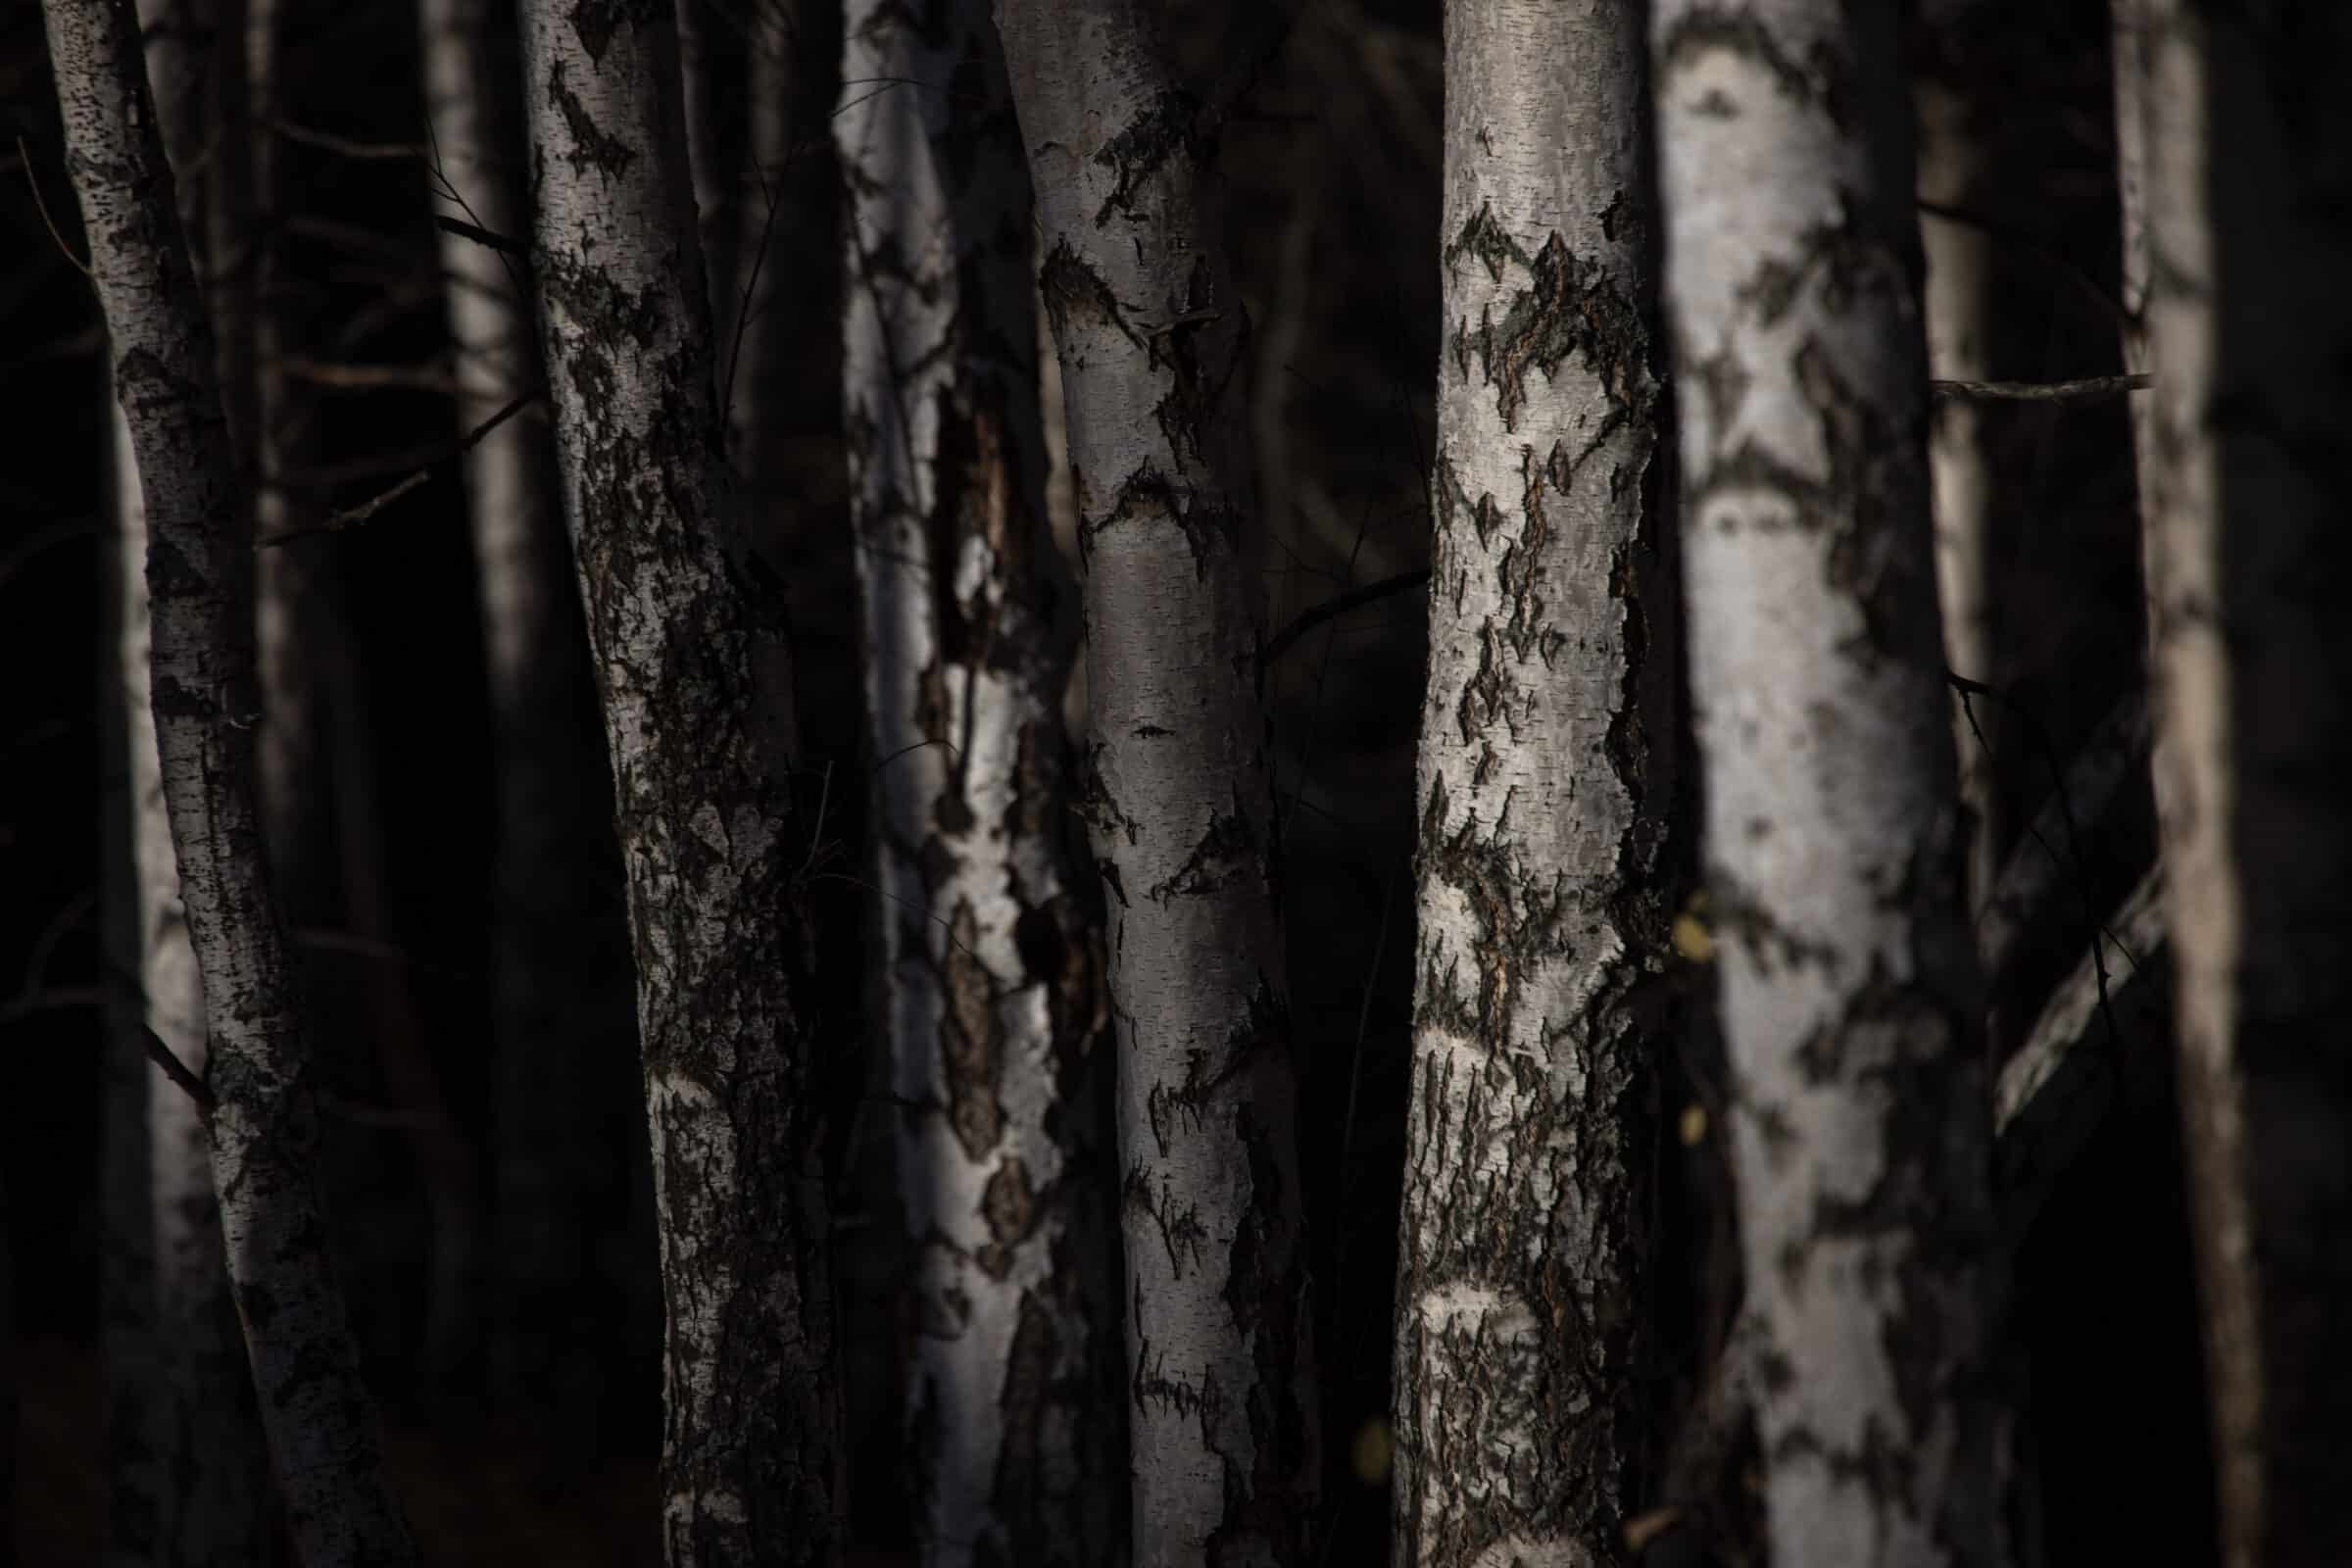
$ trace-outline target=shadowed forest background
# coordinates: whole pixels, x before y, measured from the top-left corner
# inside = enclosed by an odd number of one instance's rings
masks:
[[[491,1179],[504,1080],[490,1004],[495,815],[481,633],[448,382],[448,344],[414,10],[378,3],[292,7],[280,129],[288,206],[272,215],[303,434],[289,486],[324,514],[423,478],[366,520],[297,542],[337,629],[318,670],[331,711],[323,856],[295,923],[318,1010],[331,1246],[417,1533],[436,1563],[653,1563],[661,1325],[619,858],[612,839],[582,841],[566,903],[580,990],[611,1008],[550,1098],[583,1112],[581,1156],[605,1181],[604,1231],[568,1288],[519,1302],[504,1283]],[[1268,678],[1300,1097],[1300,1153],[1322,1377],[1328,1563],[1383,1561],[1397,1212],[1413,981],[1414,751],[1424,646],[1433,377],[1439,347],[1440,15],[1435,0],[1308,0],[1228,120],[1221,144],[1228,234],[1249,313],[1272,628],[1295,627]],[[109,817],[124,783],[108,730],[111,442],[104,335],[88,281],[37,8],[19,4],[0,22],[0,1186],[7,1217],[6,1539],[25,1566],[97,1561],[103,1507],[101,1137]],[[839,10],[803,0],[791,9],[792,151],[737,220],[761,233],[777,310],[738,376],[784,430],[760,495],[764,554],[789,596],[805,776],[795,784],[822,977],[811,1039],[825,1082],[849,1418],[852,1535],[880,1563],[906,1547],[895,1365],[906,1325],[889,1227],[871,1213],[888,1181],[887,1112],[874,1084],[868,793],[841,403],[841,179],[826,122],[843,94]],[[2102,1025],[2136,1068],[2038,1211],[2017,1257],[2005,1378],[2028,1413],[2024,1532],[2049,1563],[2212,1561],[2211,1489],[2163,985],[2141,976]],[[2131,431],[2123,401],[1980,406],[1992,477],[1987,666],[1958,672],[2001,694],[1977,701],[2010,854],[2078,750],[2145,678]],[[1966,191],[1924,219],[1990,236],[1990,375],[2036,381],[2115,372],[2118,225],[2105,0],[1983,5],[1939,45],[1915,28],[1914,69],[2003,88],[1975,126],[1994,150]],[[1643,1450],[1654,1473],[1696,1466],[1715,1523],[1644,1560],[1759,1562],[1749,1447],[1697,1456],[1707,1379],[1738,1292],[1712,990],[1695,963],[1679,979],[1676,1058],[1655,1064],[1658,1285]],[[2073,822],[2063,886],[1995,979],[1994,1016],[2030,1020],[2156,853],[2143,767]],[[1264,6],[1180,0],[1183,66],[1202,85],[1266,45]],[[753,29],[736,0],[714,0],[709,24],[730,41],[717,124],[742,138]],[[578,632],[543,657],[581,663],[578,737],[602,748]]]

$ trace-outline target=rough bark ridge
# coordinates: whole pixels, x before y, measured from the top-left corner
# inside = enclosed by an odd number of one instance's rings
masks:
[[[1396,1339],[1396,1563],[1579,1565],[1616,1561],[1634,1453],[1633,1383],[1645,1246],[1643,1061],[1664,1044],[1646,1036],[1630,997],[1665,946],[1661,850],[1672,790],[1673,587],[1655,524],[1664,395],[1654,332],[1656,263],[1642,11],[1626,0],[1577,7],[1507,0],[1447,6],[1443,261],[1445,327],[1438,387],[1429,673],[1419,750],[1419,945]]]
[[[779,629],[727,551],[729,481],[712,387],[713,354],[684,145],[673,24],[666,7],[525,1],[520,18],[536,193],[534,232],[540,318],[564,495],[601,682],[634,940],[666,1321],[663,1544],[670,1564],[820,1563],[836,1552],[837,1403],[819,1124],[808,1093],[809,1042],[795,1001],[807,969],[796,872],[808,849],[790,833],[789,742],[774,706],[789,680]]]
[[[2180,1094],[2215,1428],[2225,1562],[2232,1568],[2343,1562],[2352,1556],[2352,1454],[2339,1428],[2352,1399],[2352,1346],[2341,1330],[2352,1307],[2352,1066],[2342,1036],[2352,998],[2352,825],[2342,811],[2342,783],[2352,761],[2352,626],[2340,611],[2332,555],[2352,469],[2339,430],[2352,394],[2352,302],[2341,286],[2352,244],[2352,182],[2342,157],[2352,120],[2340,83],[2352,62],[2352,18],[2333,6],[2276,8],[2143,0],[2137,99],[2149,267],[2145,340],[2155,379],[2141,453],[2157,727],[2155,771],[2176,965]],[[2213,172],[2217,148],[2230,148],[2230,177]]]
[[[587,1444],[604,1375],[597,1334],[614,1309],[595,1290],[599,1212],[620,1206],[612,1165],[631,1140],[613,1135],[609,1107],[633,1102],[634,1040],[618,998],[627,984],[622,921],[599,917],[611,901],[598,879],[614,857],[607,758],[588,721],[595,699],[561,510],[552,443],[543,422],[525,416],[502,422],[466,455],[466,481],[480,598],[497,782],[496,1029],[500,1053],[495,1168],[498,1277],[492,1345],[493,1378],[502,1396],[541,1407]],[[528,221],[509,8],[492,0],[424,0],[420,16],[427,111],[444,176],[472,220],[500,234],[518,234]],[[474,241],[449,233],[441,242],[465,429],[476,428],[537,382],[536,347],[521,269]]]
[[[1246,432],[1248,321],[1223,251],[1206,147],[1195,133],[1195,106],[1168,78],[1155,11],[1128,0],[1003,0],[997,8],[1038,201],[1041,294],[1057,342],[1079,496],[1092,722],[1088,807],[1108,903],[1125,1254],[1135,1555],[1139,1566],[1293,1562],[1305,1550],[1318,1467],[1310,1329],[1299,1232],[1292,1050],[1275,896],[1268,757],[1255,656],[1263,634]]]
[[[881,0],[854,0],[846,22],[843,108],[833,121],[850,201],[845,415],[864,612],[884,980],[905,1225],[916,1271],[916,1335],[908,1373],[907,1423],[918,1540],[930,1564],[1107,1565],[1125,1551],[1120,1347],[1108,1180],[1102,935],[1078,856],[1060,701],[1075,651],[1073,590],[1049,531],[1029,260],[1029,182],[987,0],[955,0],[918,14]]]
[[[1962,846],[1933,565],[1926,456],[1926,380],[1907,112],[1891,9],[1814,1],[1772,5],[1665,0],[1656,11],[1653,56],[1684,474],[1685,562],[1697,732],[1706,772],[1709,874],[1724,934],[1722,968],[1747,1303],[1760,1338],[1759,1411],[1774,1559],[1789,1564],[1990,1564],[1996,1552],[1992,1408],[1983,1383],[1992,1228],[1979,982],[1961,901]]]
[[[153,625],[152,696],[163,788],[177,853],[189,935],[203,977],[210,1049],[212,1164],[235,1295],[292,1537],[308,1562],[406,1565],[416,1555],[383,1474],[378,1433],[325,1257],[312,1179],[317,1131],[292,966],[268,881],[255,798],[250,731],[255,704],[250,589],[231,452],[201,302],[176,217],[129,5],[58,2],[44,8],[74,179],[112,342],[117,390],[130,427],[151,531],[147,567]]]
[[[148,533],[129,429],[118,407],[115,419],[120,561],[119,662],[122,684],[130,860],[134,878],[128,968],[140,981],[117,1047],[134,1080],[123,1088],[137,1121],[109,1128],[138,1142],[143,1185],[132,1195],[147,1254],[135,1287],[150,1338],[134,1407],[113,1412],[126,1426],[114,1441],[135,1441],[147,1466],[146,1508],[137,1515],[110,1507],[111,1546],[122,1560],[234,1568],[266,1562],[270,1555],[268,1464],[230,1293],[205,1129],[196,1103],[147,1059],[142,1031],[149,1030],[199,1077],[208,1069],[205,994],[181,901],[151,703],[149,605],[142,574]]]

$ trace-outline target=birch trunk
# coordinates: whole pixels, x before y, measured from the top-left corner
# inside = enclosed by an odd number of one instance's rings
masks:
[[[410,1564],[416,1553],[384,1478],[377,1424],[325,1258],[313,1182],[317,1140],[296,986],[262,850],[249,733],[255,704],[248,544],[238,525],[235,473],[203,310],[169,194],[171,187],[129,6],[57,2],[44,8],[73,172],[113,347],[116,383],[129,425],[151,531],[147,566],[153,627],[152,693],[163,793],[172,829],[190,942],[203,977],[210,1047],[211,1160],[236,1299],[291,1534],[306,1560],[317,1563]]]
[[[1156,11],[1128,0],[1002,0],[998,13],[1038,204],[1040,283],[1063,371],[1071,459],[1078,480],[1092,725],[1088,805],[1108,904],[1112,1021],[1120,1047],[1117,1128],[1125,1241],[1134,1548],[1137,1565],[1290,1563],[1306,1556],[1319,1465],[1306,1263],[1300,1248],[1294,1067],[1277,908],[1267,739],[1255,659],[1264,637],[1247,419],[1248,323],[1224,250],[1208,147],[1195,132],[1195,104],[1169,78]]]
[[[807,948],[796,870],[808,850],[792,833],[788,742],[777,705],[789,682],[778,626],[728,553],[731,488],[713,391],[713,350],[687,169],[673,24],[668,15],[526,0],[521,13],[526,106],[538,187],[534,222],[541,332],[564,495],[603,693],[633,931],[666,1319],[662,1538],[670,1564],[826,1563],[837,1550],[838,1422],[826,1217],[808,1029],[799,1009]]]
[[[117,1443],[132,1444],[146,1470],[137,1513],[119,1498],[109,1512],[114,1560],[241,1568],[269,1561],[273,1539],[265,1449],[228,1282],[204,1123],[197,1104],[149,1062],[143,1037],[148,1030],[199,1077],[208,1065],[204,990],[180,895],[151,702],[149,606],[142,574],[148,532],[129,428],[118,407],[114,419],[121,571],[117,646],[123,706],[131,889],[128,970],[139,981],[114,1052],[122,1113],[109,1130],[137,1150],[138,1187],[122,1195],[145,1254],[125,1304],[144,1316],[146,1345],[136,1364],[144,1385],[112,1413]]]
[[[2340,84],[2352,61],[2352,19],[2333,6],[2291,8],[2294,25],[2241,7],[2142,0],[2139,52],[2119,48],[2126,102],[2136,96],[2149,268],[2145,324],[2153,385],[2142,456],[2156,727],[2155,776],[2176,966],[2179,1073],[2218,1470],[2224,1562],[2233,1568],[2337,1563],[2352,1557],[2352,1454],[2341,1426],[2352,1401],[2352,1348],[2341,1329],[2352,1309],[2352,1066],[2342,1035],[2352,1004],[2351,824],[2341,785],[2352,763],[2352,632],[2331,586],[2351,466],[2339,433],[2352,393],[2352,302],[2341,285],[2352,248],[2352,213],[2342,153],[2352,121]]]
[[[1662,357],[1653,333],[1657,274],[1641,7],[1626,0],[1568,8],[1523,0],[1458,0],[1446,7],[1443,273],[1445,324],[1438,378],[1429,673],[1420,739],[1419,946],[1397,1301],[1396,1560],[1399,1565],[1584,1565],[1616,1561],[1636,1446],[1636,1362],[1647,1247],[1645,1062],[1667,1043],[1635,1015],[1633,993],[1665,949],[1664,844],[1672,796],[1674,637],[1670,561],[1660,560]]]
[[[551,1412],[554,1427],[588,1445],[605,1369],[595,1331],[612,1310],[598,1293],[599,1208],[615,1203],[612,1167],[627,1145],[611,1137],[606,1106],[637,1098],[628,1085],[633,1049],[619,921],[600,917],[609,897],[600,879],[613,856],[608,761],[593,726],[595,698],[560,506],[553,447],[543,421],[525,416],[503,421],[468,452],[465,469],[492,715],[498,832],[494,932],[496,1270],[491,1376],[502,1397]],[[420,28],[427,110],[443,174],[483,227],[518,235],[528,223],[511,10],[493,0],[422,0]],[[460,384],[459,424],[476,429],[539,379],[528,302],[516,293],[520,272],[489,247],[446,233],[440,247]]]
[[[1926,451],[1926,376],[1906,106],[1891,11],[1813,0],[1773,6],[1662,0],[1654,25],[1668,301],[1680,391],[1690,672],[1706,789],[1709,874],[1725,938],[1721,964],[1747,1305],[1760,1338],[1759,1411],[1772,1553],[1788,1565],[1989,1564],[1998,1553],[1993,1409],[1984,1384],[1992,1232],[1981,992],[1962,899],[1963,854],[1934,573]]]
[[[1077,858],[1060,699],[1075,650],[1070,585],[1049,528],[1028,252],[1029,181],[986,0],[944,6],[925,26],[882,0],[853,0],[846,20],[843,105],[833,123],[850,202],[845,414],[864,620],[885,1003],[904,1215],[919,1303],[906,1412],[917,1537],[928,1564],[1105,1565],[1124,1551],[1123,1411],[1106,1142],[1102,934]]]

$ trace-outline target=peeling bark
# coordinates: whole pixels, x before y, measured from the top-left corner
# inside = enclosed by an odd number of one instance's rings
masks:
[[[2136,102],[2147,256],[2146,349],[2154,380],[2140,452],[2156,718],[2155,779],[2175,960],[2179,1073],[2221,1504],[2223,1560],[2230,1568],[2334,1563],[2352,1558],[2352,1454],[2341,1426],[2352,1399],[2352,1063],[2342,1037],[2352,1003],[2352,821],[2343,810],[2343,780],[2352,770],[2352,625],[2336,601],[2334,558],[2352,466],[2340,430],[2352,394],[2352,301],[2342,282],[2352,252],[2351,103],[2340,88],[2352,59],[2352,17],[2329,5],[2278,8],[2143,0],[2119,40],[2119,103]]]
[[[174,840],[189,936],[203,979],[210,1045],[211,1159],[236,1301],[291,1535],[309,1562],[410,1564],[416,1554],[383,1473],[378,1431],[326,1259],[313,1183],[317,1133],[297,990],[282,922],[269,887],[255,794],[250,733],[255,706],[248,540],[239,526],[235,471],[205,318],[176,217],[130,6],[57,2],[44,8],[74,176],[112,343],[117,390],[128,421],[151,530],[147,565],[153,630],[152,696],[163,790]]]
[[[1617,1561],[1638,1450],[1635,1379],[1647,1251],[1645,1063],[1668,1045],[1633,1003],[1666,947],[1676,624],[1671,560],[1660,553],[1662,354],[1653,330],[1657,259],[1641,7],[1630,4],[1457,3],[1446,6],[1443,342],[1439,377],[1428,683],[1420,738],[1419,942],[1398,1290],[1395,1560],[1400,1565],[1584,1565]]]
[[[563,521],[553,446],[543,421],[515,417],[491,430],[466,457],[466,483],[481,611],[497,794],[494,1022],[498,1051],[493,1175],[496,1226],[491,1375],[501,1398],[550,1412],[555,1429],[589,1447],[604,1380],[602,1333],[616,1309],[599,1276],[598,1244],[624,1200],[613,1170],[629,1149],[630,1185],[648,1180],[642,1149],[613,1134],[612,1111],[635,1100],[624,921],[612,912],[608,877],[616,866],[608,763],[595,724],[595,693]],[[529,222],[510,9],[491,0],[424,0],[420,13],[427,111],[443,173],[480,224],[502,234],[520,234]],[[520,274],[490,248],[445,233],[440,246],[465,429],[474,429],[539,379],[529,302],[516,292]]]
[[[883,976],[904,1214],[917,1300],[906,1412],[916,1536],[927,1563],[1086,1567],[1116,1562],[1126,1548],[1122,1389],[1104,1094],[1109,1069],[1099,904],[1082,878],[1059,703],[1075,654],[1073,587],[1050,532],[1029,261],[1029,181],[986,0],[960,0],[919,18],[893,4],[858,0],[847,15],[842,112],[832,122],[850,199],[845,411],[864,617]]]
[[[564,506],[600,675],[634,942],[666,1321],[662,1538],[669,1564],[823,1563],[838,1551],[838,1417],[820,1129],[810,1091],[812,1042],[799,1004],[808,978],[799,868],[807,856],[790,816],[789,673],[772,593],[741,558],[713,381],[714,355],[687,167],[673,24],[668,8],[527,0],[521,11],[526,110],[532,145],[539,316]]]
[[[1223,250],[1208,146],[1196,130],[1196,107],[1168,76],[1157,13],[1127,0],[1002,0],[998,14],[1038,203],[1041,293],[1058,349],[1078,492],[1092,717],[1086,803],[1108,903],[1112,1023],[1120,1046],[1117,1129],[1125,1235],[1134,1556],[1138,1565],[1292,1563],[1306,1557],[1319,1463],[1305,1260],[1300,1250],[1292,1044],[1276,906],[1267,741],[1256,656],[1264,638],[1248,435],[1248,320]]]
[[[1748,1309],[1760,1338],[1759,1399],[1774,1558],[1789,1564],[1991,1564],[1999,1547],[1994,1405],[1985,1382],[1993,1232],[1980,985],[1962,900],[1963,854],[1931,537],[1918,229],[1894,14],[1884,8],[1666,0],[1656,10],[1653,52],[1685,494],[1685,563],[1697,735],[1705,769],[1709,872],[1723,932],[1721,967]]]

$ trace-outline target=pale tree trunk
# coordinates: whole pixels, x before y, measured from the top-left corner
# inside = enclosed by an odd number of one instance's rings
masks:
[[[1438,378],[1429,670],[1419,746],[1419,946],[1397,1302],[1396,1559],[1400,1565],[1583,1565],[1616,1560],[1639,1426],[1635,1380],[1647,1250],[1645,1069],[1668,1042],[1637,1016],[1632,998],[1666,947],[1665,845],[1673,789],[1674,585],[1660,551],[1662,354],[1653,332],[1657,263],[1641,7],[1627,0],[1567,9],[1531,0],[1458,0],[1446,7],[1442,343]]]
[[[880,0],[854,0],[846,20],[843,106],[833,122],[850,205],[845,411],[864,619],[883,983],[904,1218],[918,1302],[906,1415],[916,1535],[929,1564],[1105,1565],[1124,1552],[1124,1419],[1107,1139],[1102,934],[1078,859],[1060,699],[1076,647],[1071,585],[1049,529],[1028,250],[1029,183],[986,0],[956,0],[924,24]]]
[[[1975,399],[1939,399],[1931,415],[1929,453],[1937,588],[1947,665],[1969,679],[1993,681],[1988,566],[1992,481],[1984,426],[1986,412]],[[1915,87],[1919,196],[1941,208],[1966,208],[1988,177],[1979,119],[1998,113],[1998,106],[1979,102],[1982,74],[1972,73],[1959,34],[1969,20],[1969,7],[1948,5],[1928,14],[1930,44],[1950,46]],[[1992,243],[1983,228],[1930,212],[1920,223],[1925,260],[1924,310],[1929,372],[1939,379],[1987,379]],[[1987,895],[1997,872],[2000,838],[1993,760],[1987,749],[1993,719],[1979,703],[1973,715],[1955,695],[1951,700],[1962,804],[1970,813],[1968,893],[1972,909]]]
[[[1128,0],[1003,0],[997,9],[1038,204],[1041,289],[1061,363],[1080,515],[1092,724],[1087,803],[1107,899],[1125,1253],[1134,1555],[1138,1565],[1298,1562],[1306,1553],[1319,1467],[1306,1262],[1301,1250],[1293,1050],[1273,878],[1277,856],[1257,655],[1264,633],[1248,433],[1248,321],[1225,255],[1207,144],[1194,134],[1195,104],[1169,79],[1157,12]]]
[[[1983,1384],[1993,1239],[1980,986],[1962,901],[1962,844],[1935,585],[1926,443],[1927,392],[1906,103],[1892,10],[1810,1],[1770,6],[1663,0],[1653,35],[1668,264],[1666,293],[1679,395],[1691,684],[1705,782],[1708,869],[1723,936],[1721,964],[1747,1310],[1759,1338],[1758,1397],[1774,1559],[1806,1566],[1988,1564],[1998,1555],[1993,1405]]]
[[[466,455],[466,479],[480,599],[498,797],[495,942],[497,1297],[492,1347],[492,1379],[504,1398],[549,1410],[555,1429],[586,1445],[605,1371],[595,1331],[608,1312],[580,1310],[597,1291],[597,1245],[617,1184],[609,1168],[628,1143],[611,1136],[605,1104],[634,1099],[625,954],[613,951],[622,922],[600,917],[610,899],[600,877],[612,852],[608,764],[592,724],[595,703],[546,424],[528,416],[504,420]],[[443,174],[474,220],[497,234],[521,234],[528,221],[510,8],[488,0],[423,0],[421,21],[426,105]],[[531,389],[538,375],[529,305],[516,265],[463,235],[441,239],[464,429],[473,430]]]
[[[128,1082],[116,1087],[125,1112],[109,1130],[138,1151],[142,1185],[124,1200],[135,1203],[146,1267],[135,1283],[151,1343],[138,1367],[148,1386],[137,1392],[136,1408],[109,1412],[131,1432],[149,1468],[144,1512],[134,1514],[119,1503],[109,1510],[116,1560],[242,1568],[268,1560],[272,1534],[265,1450],[231,1298],[202,1115],[195,1102],[149,1062],[143,1035],[149,1030],[193,1073],[204,1075],[208,1058],[204,989],[181,902],[151,703],[148,597],[142,574],[148,532],[129,428],[118,408],[115,419],[120,559],[119,659],[125,729],[132,894],[127,959],[138,986],[112,1051]]]
[[[188,929],[206,996],[211,1159],[235,1295],[290,1532],[308,1562],[391,1565],[416,1560],[405,1522],[385,1483],[376,1414],[363,1383],[325,1253],[313,1181],[317,1132],[297,993],[284,928],[269,887],[254,789],[250,732],[257,699],[251,662],[249,545],[238,523],[236,475],[201,302],[169,195],[171,186],[129,6],[57,3],[44,8],[74,173],[149,518],[153,702],[162,784],[176,852]]]
[[[2142,456],[2156,721],[2155,777],[2176,969],[2179,1074],[2221,1502],[2223,1561],[2233,1568],[2352,1560],[2352,1450],[2342,1427],[2352,1404],[2352,1067],[2343,1033],[2352,1004],[2352,821],[2342,808],[2352,756],[2352,627],[2337,601],[2333,561],[2352,468],[2340,431],[2352,394],[2352,299],[2343,288],[2352,229],[2343,147],[2351,143],[2352,17],[2333,6],[2291,8],[2293,26],[2258,8],[2142,0],[2138,51],[2118,49],[2137,100],[2148,261],[2146,346],[2154,380]]]
[[[826,1216],[808,1025],[800,1010],[808,958],[798,873],[809,848],[790,813],[789,735],[778,719],[789,678],[777,619],[730,554],[731,487],[713,393],[713,357],[685,148],[672,20],[527,0],[521,12],[526,109],[538,184],[534,230],[541,333],[564,495],[602,686],[633,930],[666,1318],[662,1537],[670,1564],[825,1563],[837,1552],[838,1420]]]

